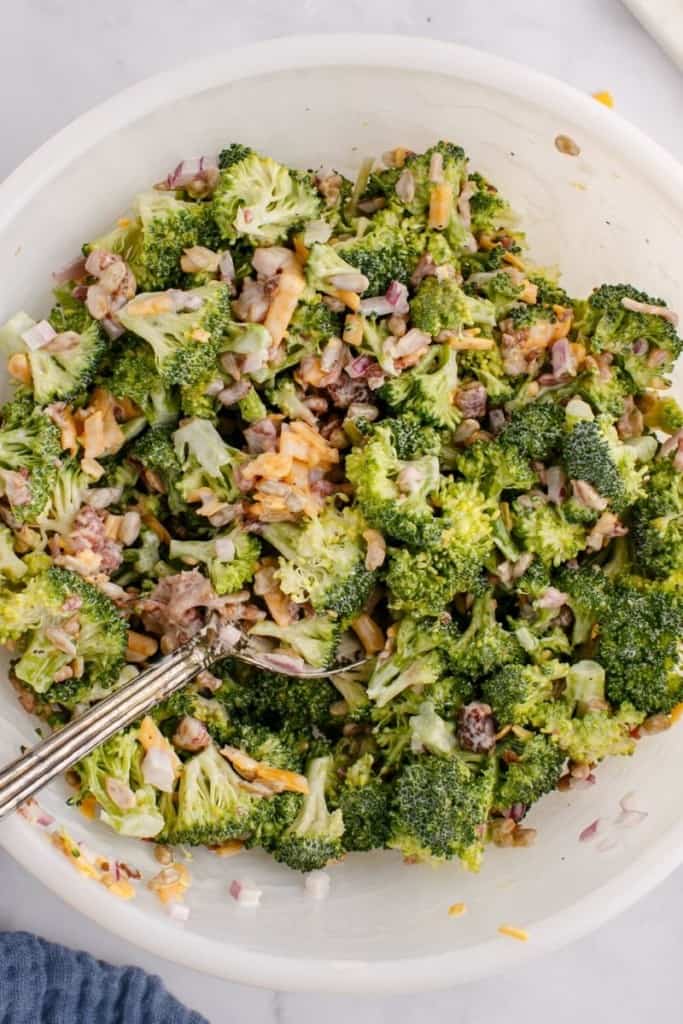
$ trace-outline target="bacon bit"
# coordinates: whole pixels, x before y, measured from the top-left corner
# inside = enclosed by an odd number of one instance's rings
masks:
[[[579,842],[583,842],[583,843],[591,841],[597,836],[600,826],[601,819],[597,818],[593,821],[581,831],[578,838]]]
[[[366,613],[361,613],[351,624],[353,630],[356,634],[362,645],[366,654],[371,655],[376,654],[384,649],[385,643],[383,632],[376,622]]]
[[[432,229],[437,230],[442,230],[446,228],[450,220],[453,210],[453,190],[451,185],[446,182],[441,182],[434,185],[431,190],[430,196],[428,226]]]
[[[252,881],[243,881],[235,879],[230,883],[229,890],[230,894],[235,901],[242,906],[252,908],[259,906],[261,900],[262,892]]]
[[[219,845],[208,847],[212,852],[221,857],[232,857],[244,851],[244,840],[233,839]]]
[[[466,914],[467,910],[467,904],[463,902],[458,902],[449,906],[448,911],[448,916],[457,918],[461,917]]]
[[[524,942],[528,941],[529,936],[527,931],[523,929],[514,926],[503,924],[497,929],[499,934]]]
[[[14,378],[26,386],[30,386],[32,382],[32,375],[29,360],[27,355],[23,353],[14,353],[9,358],[7,364],[8,373]]]

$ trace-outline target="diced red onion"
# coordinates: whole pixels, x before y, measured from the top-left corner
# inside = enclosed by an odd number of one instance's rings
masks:
[[[223,562],[229,562],[233,560],[236,552],[235,545],[230,537],[221,537],[215,540],[215,547],[216,557]]]
[[[181,720],[173,736],[173,745],[179,749],[191,752],[196,752],[205,749],[210,743],[210,736],[204,723],[189,715],[185,715]]]
[[[619,800],[620,813],[614,824],[620,827],[633,827],[642,823],[648,815],[648,812],[636,809],[630,806],[632,800],[635,794],[631,791]]]
[[[677,326],[679,318],[675,312],[667,307],[646,303],[640,302],[625,295],[621,301],[623,308],[633,312],[641,313],[658,316],[667,320],[675,326]]]
[[[219,401],[222,405],[229,406],[233,405],[246,396],[252,387],[251,383],[247,380],[241,380],[222,390],[217,396]]]
[[[277,671],[281,671],[295,675],[310,668],[303,659],[283,653],[275,652],[271,653],[267,652],[263,653],[259,652],[258,659],[260,663]]]
[[[511,573],[513,579],[518,579],[522,577],[533,561],[533,554],[529,552],[525,552],[520,557],[512,566]]]
[[[548,587],[536,603],[540,608],[549,609],[559,609],[568,602],[568,595],[554,587]]]
[[[221,626],[219,635],[221,643],[226,649],[235,648],[243,638],[243,635],[237,627],[229,624],[225,624]]]
[[[319,870],[315,870],[306,874],[304,881],[304,887],[307,895],[316,900],[323,900],[327,898],[329,894],[331,883],[330,876],[325,871]]]
[[[647,353],[649,346],[647,340],[644,338],[639,338],[633,343],[632,347],[632,351],[634,355],[639,356],[645,355]]]
[[[547,492],[548,499],[551,503],[558,504],[562,501],[565,495],[565,475],[563,469],[558,466],[552,466],[547,468],[545,472]]]
[[[391,352],[394,357],[402,357],[411,354],[430,345],[432,340],[429,334],[416,328],[411,328],[408,332],[392,344]]]
[[[59,284],[65,283],[74,280],[79,280],[85,276],[85,258],[79,257],[58,269],[52,273],[52,277],[55,282]]]
[[[21,337],[30,350],[36,351],[42,348],[56,337],[56,332],[47,320],[41,320],[30,328],[22,333]]]
[[[174,786],[175,774],[173,761],[170,750],[163,748],[152,748],[147,751],[142,763],[141,770],[144,781],[162,792],[172,793]]]
[[[167,904],[167,913],[170,918],[180,923],[186,922],[189,918],[191,912],[189,907],[185,904],[177,901],[174,901]]]
[[[683,428],[682,428],[668,438],[662,445],[658,454],[658,458],[666,458],[676,450],[681,442],[683,442]]]
[[[373,365],[377,365],[376,361],[371,357],[367,355],[359,355],[345,366],[345,373],[352,379],[363,379],[367,376],[368,372]]]
[[[218,267],[219,279],[224,282],[231,283],[235,281],[235,270],[233,258],[229,251],[221,253]]]
[[[229,890],[230,894],[235,901],[241,906],[249,908],[254,908],[260,905],[262,894],[262,890],[255,885],[255,883],[249,880],[241,880],[235,879],[230,883]]]
[[[167,176],[166,185],[169,189],[179,189],[191,184],[199,178],[200,178],[208,171],[218,169],[218,163],[215,157],[203,157],[185,160],[181,161],[171,173]]]
[[[581,831],[578,838],[580,842],[589,842],[596,838],[600,827],[600,819],[598,817]]]
[[[574,376],[576,373],[576,361],[567,338],[562,338],[555,342],[551,350],[553,372],[556,378],[560,378],[566,375],[570,375]]]
[[[512,805],[509,809],[507,816],[517,822],[521,822],[526,812],[528,806],[523,803],[519,802]]]
[[[570,480],[574,498],[583,506],[589,509],[597,511],[602,511],[607,507],[608,503],[607,499],[600,495],[596,489],[586,481],[582,480]]]
[[[116,340],[125,333],[125,328],[119,323],[109,317],[105,317],[101,322],[103,328],[110,340]]]
[[[386,301],[393,307],[393,312],[400,315],[405,314],[409,312],[408,295],[408,290],[405,284],[396,280],[392,280],[389,285],[385,294]]]

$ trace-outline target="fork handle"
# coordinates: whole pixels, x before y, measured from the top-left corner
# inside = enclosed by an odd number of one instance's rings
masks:
[[[139,718],[155,705],[188,683],[201,671],[226,654],[225,645],[219,643],[213,630],[205,628],[180,647],[107,697],[11,763],[0,771],[0,819],[14,810],[24,801],[46,785],[56,776],[67,770],[114,734]]]

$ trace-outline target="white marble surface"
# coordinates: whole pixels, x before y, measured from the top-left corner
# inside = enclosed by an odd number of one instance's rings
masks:
[[[610,88],[620,111],[683,160],[683,78],[617,0],[348,0],[341,4],[325,0],[238,2],[234,0],[119,0],[116,4],[93,0],[22,0],[3,9],[3,59],[0,65],[0,178],[47,137],[83,110],[138,79],[188,59],[261,38],[295,32],[376,31],[429,35],[488,49],[556,75],[585,91]],[[679,951],[683,943],[683,868],[638,906],[582,942],[516,974],[439,993],[393,999],[280,994],[228,984],[161,961],[113,937],[68,908],[0,853],[0,928],[27,929],[118,963],[133,963],[160,974],[177,997],[206,1015],[212,1024],[249,1020],[255,1024],[306,1024],[324,1018],[328,1024],[354,1019],[359,1024],[448,1020],[454,1024],[512,1022],[568,1024],[582,1018],[634,1024],[655,1008],[660,1019],[680,1019]]]

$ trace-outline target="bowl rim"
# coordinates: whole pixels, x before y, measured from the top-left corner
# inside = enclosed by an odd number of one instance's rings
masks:
[[[671,154],[613,111],[559,80],[489,53],[428,37],[369,34],[298,35],[266,40],[197,60],[133,84],[74,120],[26,158],[0,185],[0,232],[52,177],[99,140],[159,108],[228,82],[278,71],[325,66],[390,67],[451,75],[506,92],[552,112],[560,125],[563,118],[599,133],[607,146],[628,154],[630,163],[664,194],[668,202],[683,212],[683,168]],[[508,969],[583,936],[630,906],[665,878],[683,861],[683,820],[674,825],[618,875],[559,914],[554,914],[538,923],[528,944],[507,942],[498,937],[449,953],[380,961],[296,959],[257,952],[193,934],[191,939],[168,919],[154,917],[134,904],[118,904],[105,890],[80,877],[65,860],[45,846],[45,836],[19,816],[12,817],[0,829],[0,844],[18,863],[70,905],[114,934],[167,960],[237,982],[278,990],[393,994],[447,987]]]

